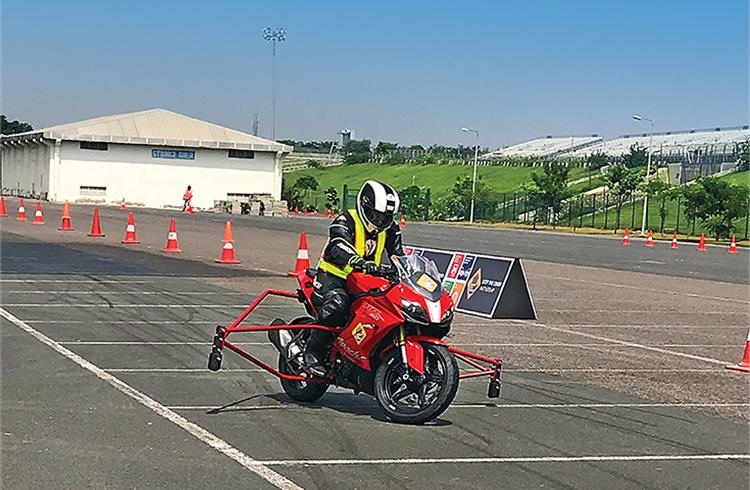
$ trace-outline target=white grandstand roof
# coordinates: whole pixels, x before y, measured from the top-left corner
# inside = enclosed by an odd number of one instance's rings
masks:
[[[627,153],[632,145],[637,144],[641,147],[648,147],[651,140],[655,151],[665,154],[676,153],[699,148],[713,149],[717,151],[725,150],[736,143],[750,140],[750,129],[746,126],[740,127],[677,131],[673,132],[622,136],[609,140],[605,140],[597,136],[547,137],[535,139],[496,150],[484,155],[485,158],[492,158],[514,156],[546,157],[553,156],[572,156],[583,157],[595,152],[602,152],[611,156],[620,156]]]
[[[158,108],[144,111],[100,117],[72,123],[63,124],[19,134],[2,136],[2,142],[44,138],[56,140],[95,141],[130,144],[156,145],[178,147],[237,149],[291,153],[293,149],[286,145],[163,109]]]

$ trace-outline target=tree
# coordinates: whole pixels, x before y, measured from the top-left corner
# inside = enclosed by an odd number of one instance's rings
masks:
[[[333,187],[328,187],[325,191],[326,202],[325,207],[330,210],[338,209],[340,199],[339,199],[337,190]]]
[[[371,140],[351,140],[343,147],[342,152],[344,156],[344,161],[346,164],[361,163],[365,163],[369,161],[371,157]]]
[[[623,164],[628,168],[633,168],[637,167],[646,166],[648,161],[648,151],[645,147],[641,147],[636,143],[629,148],[629,152],[623,156]]]
[[[606,165],[607,165],[608,161],[608,155],[598,151],[591,154],[586,157],[586,165],[590,168],[595,170],[601,168]]]
[[[603,178],[611,195],[616,199],[616,223],[615,228],[619,230],[621,210],[624,201],[634,193],[643,180],[643,172],[640,170],[626,168],[624,164],[620,163],[616,163],[610,165]]]
[[[470,214],[470,208],[472,196],[472,178],[468,176],[458,177],[448,196],[438,200],[435,204],[434,215],[436,219],[448,220],[467,219]],[[475,219],[488,219],[493,217],[498,205],[498,200],[496,194],[483,183],[480,176],[476,182],[475,205]]]
[[[536,172],[532,173],[532,178],[533,186],[531,192],[532,201],[536,210],[545,210],[545,217],[547,210],[551,210],[552,214],[552,223],[555,224],[559,215],[562,203],[572,195],[567,185],[569,170],[567,166],[555,162],[551,162],[544,165],[542,174]]]
[[[380,141],[374,149],[373,153],[378,162],[382,162],[386,160],[390,155],[398,150],[398,144]]]
[[[31,131],[34,129],[29,123],[23,122],[17,120],[9,121],[3,113],[0,117],[0,134],[5,134],[7,135],[21,133]]]
[[[412,217],[421,218],[421,217],[428,218],[426,215],[428,210],[426,192],[423,192],[417,185],[413,185],[398,191],[400,202],[400,208],[402,213]]]
[[[748,199],[747,188],[731,184],[720,179],[708,177],[701,177],[694,184],[683,186],[682,193],[685,200],[685,213],[689,220],[700,219],[703,224],[717,239],[730,237],[734,231],[734,220],[747,215],[748,209]]]
[[[292,184],[288,186],[286,180],[282,180],[282,199],[286,200],[289,208],[304,208],[304,196],[308,190],[312,191],[317,190],[318,186],[317,178],[309,175],[304,175],[299,178]]]
[[[737,169],[741,171],[747,171],[750,167],[750,141],[745,141],[738,144],[738,148]]]
[[[386,157],[385,163],[391,165],[397,165],[404,164],[406,161],[403,151],[397,150]]]
[[[309,168],[316,169],[321,167],[322,165],[320,161],[313,159],[308,159],[306,162],[306,166]]]

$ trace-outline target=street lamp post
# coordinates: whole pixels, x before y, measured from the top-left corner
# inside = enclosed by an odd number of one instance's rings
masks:
[[[640,122],[644,121],[650,123],[650,129],[649,142],[647,166],[646,181],[650,178],[650,171],[652,159],[653,147],[653,132],[654,122],[652,119],[637,115],[632,115],[633,120]],[[642,224],[640,234],[642,237],[646,234],[645,230],[648,208],[648,192],[644,192],[644,200],[642,220]]]
[[[284,41],[286,33],[284,28],[278,28],[274,30],[269,27],[263,28],[263,36],[266,41],[272,41],[272,139],[275,140],[276,116],[276,85],[275,81],[276,77],[276,43]]]
[[[479,134],[478,130],[464,127],[460,129],[464,132],[474,133],[476,139],[473,168],[472,189],[471,201],[470,206],[470,223],[474,223],[475,197],[476,184],[477,174],[478,154],[479,146]]]

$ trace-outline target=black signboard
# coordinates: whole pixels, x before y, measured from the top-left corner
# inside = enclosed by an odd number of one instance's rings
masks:
[[[520,259],[442,250],[406,247],[407,254],[415,253],[434,261],[440,272],[443,286],[450,294],[458,311],[489,318],[502,319],[536,319],[536,313]]]

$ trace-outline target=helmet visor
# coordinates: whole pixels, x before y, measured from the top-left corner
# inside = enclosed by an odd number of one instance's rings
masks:
[[[393,212],[382,212],[374,209],[374,208],[367,206],[364,210],[366,219],[375,227],[379,230],[383,230],[387,228],[392,224],[393,220]]]

